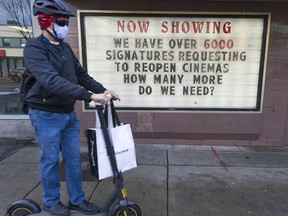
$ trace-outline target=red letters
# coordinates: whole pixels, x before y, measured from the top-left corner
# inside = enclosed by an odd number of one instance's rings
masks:
[[[210,22],[212,21],[189,21],[185,20],[183,21],[162,21],[160,27],[162,33],[167,33],[200,34],[218,34],[222,33],[226,34],[230,34],[232,30],[232,26],[231,22],[226,21],[226,22],[217,21]],[[141,33],[147,33],[149,29],[150,21],[140,20],[131,20],[127,21],[123,20],[117,20],[117,32],[125,32],[132,33],[136,32]]]
[[[230,22],[225,22],[223,23],[219,21],[220,22],[215,22],[205,21],[207,22],[201,21],[190,21],[192,22],[186,21],[170,21],[172,22],[167,21],[163,21],[161,24],[161,32],[164,33],[191,33],[195,34],[200,33],[198,34],[204,33],[211,34],[209,33],[216,34],[220,34],[222,31],[224,34],[228,34],[232,32],[231,31],[232,27]]]
[[[125,30],[128,30],[128,32],[132,33],[138,30],[140,33],[147,32],[149,27],[150,21],[137,21],[131,20],[127,22],[123,20],[122,21],[118,20],[117,21],[117,32],[125,32]]]

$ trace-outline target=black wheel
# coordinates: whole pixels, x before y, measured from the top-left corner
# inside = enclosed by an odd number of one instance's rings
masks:
[[[18,205],[14,206],[13,208],[11,208],[9,212],[9,216],[26,216],[32,214],[33,212],[29,207],[22,205]]]
[[[134,205],[128,205],[128,208],[131,215],[132,213],[132,216],[141,216],[141,211],[140,207],[136,204],[132,204]],[[119,205],[113,213],[112,216],[124,216],[124,213],[123,215],[122,210],[120,206]]]
[[[8,216],[27,216],[33,214],[35,214],[41,212],[41,209],[37,203],[32,200],[24,199],[25,200],[21,200],[17,201],[9,206],[7,210],[7,212]]]

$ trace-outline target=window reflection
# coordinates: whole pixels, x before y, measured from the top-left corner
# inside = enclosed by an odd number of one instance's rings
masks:
[[[2,36],[4,37],[0,37],[0,115],[7,114],[22,114],[21,109],[19,95],[19,91],[23,73],[25,69],[24,65],[23,56],[23,49],[27,41],[23,38],[17,37],[8,37]]]

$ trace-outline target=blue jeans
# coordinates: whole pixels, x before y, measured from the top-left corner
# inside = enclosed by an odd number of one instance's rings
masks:
[[[57,204],[60,200],[60,180],[58,172],[59,156],[61,150],[64,164],[66,183],[66,187],[70,202],[75,205],[78,204],[84,200],[84,194],[82,190],[82,165],[80,155],[79,137],[80,129],[80,123],[75,112],[65,114],[53,113],[29,108],[29,115],[35,134],[38,145],[40,149],[40,175],[43,191],[42,198],[45,205],[50,206]]]

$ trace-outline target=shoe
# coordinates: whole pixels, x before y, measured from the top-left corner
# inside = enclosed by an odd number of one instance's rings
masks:
[[[88,200],[84,200],[77,205],[73,205],[73,204],[69,202],[68,208],[73,211],[74,210],[80,211],[82,213],[89,215],[96,214],[99,210],[100,209],[96,205],[92,203],[87,201]]]
[[[55,205],[51,206],[44,205],[43,209],[51,214],[51,216],[69,216],[69,209],[60,202]]]

